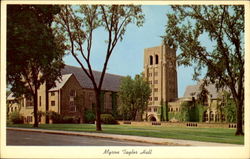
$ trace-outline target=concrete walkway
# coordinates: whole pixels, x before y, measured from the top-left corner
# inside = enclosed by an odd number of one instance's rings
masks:
[[[159,144],[159,146],[169,145],[172,146],[242,146],[244,145],[232,144],[217,143],[211,142],[206,142],[187,140],[174,139],[170,139],[151,137],[146,137],[138,136],[126,135],[108,134],[102,133],[82,132],[67,131],[57,130],[38,129],[30,128],[17,128],[7,127],[8,130],[25,131],[34,132],[38,132],[56,134],[69,135],[86,136],[103,138],[107,138],[121,140],[126,140],[140,142],[144,142],[148,143]]]

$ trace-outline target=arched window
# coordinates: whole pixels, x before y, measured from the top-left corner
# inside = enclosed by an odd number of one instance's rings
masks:
[[[210,121],[214,121],[214,115],[212,110],[210,113]]]
[[[205,111],[203,117],[204,117],[204,121],[208,121],[208,115],[207,111]]]
[[[155,55],[155,64],[158,64],[158,55]]]
[[[150,65],[153,65],[153,56],[150,56]]]

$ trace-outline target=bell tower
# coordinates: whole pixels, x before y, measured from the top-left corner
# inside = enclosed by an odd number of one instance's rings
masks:
[[[152,91],[150,96],[148,108],[147,112],[148,120],[153,121],[157,121],[166,120],[166,117],[164,117],[164,111],[166,113],[168,111],[166,107],[166,103],[172,99],[177,98],[178,98],[177,76],[176,61],[176,54],[175,50],[171,48],[164,44],[162,44],[162,45],[150,48],[148,48],[144,49],[144,74],[147,80],[148,80]],[[165,110],[164,110],[164,106],[165,106]]]

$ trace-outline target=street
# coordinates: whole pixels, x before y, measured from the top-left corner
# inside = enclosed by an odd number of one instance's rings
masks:
[[[52,134],[37,132],[16,131],[14,130],[7,130],[7,147],[8,145],[23,146],[157,146],[154,144],[146,143],[129,141],[121,140],[117,140],[105,138],[90,137],[82,136],[66,135]]]

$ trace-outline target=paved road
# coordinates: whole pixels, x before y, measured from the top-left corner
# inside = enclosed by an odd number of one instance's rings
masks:
[[[16,130],[7,130],[7,145],[11,145],[30,146],[156,146],[156,145],[148,143],[136,142],[121,140],[108,139],[104,138],[89,137],[81,136],[67,135],[51,134],[36,132],[14,131]]]

